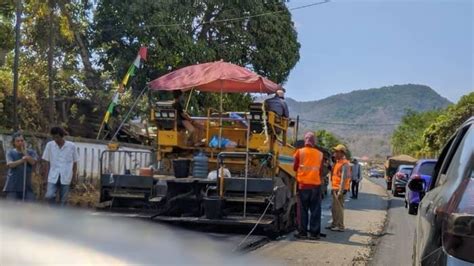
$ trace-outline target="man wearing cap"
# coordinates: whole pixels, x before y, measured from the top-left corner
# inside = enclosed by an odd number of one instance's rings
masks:
[[[266,107],[268,111],[272,111],[276,113],[277,115],[288,118],[289,116],[289,110],[286,102],[284,98],[285,89],[281,87],[279,87],[276,92],[274,97],[265,100]]]
[[[299,226],[299,232],[294,236],[297,238],[308,238],[316,240],[320,238],[321,224],[321,169],[323,161],[323,153],[316,148],[315,143],[315,137],[313,132],[307,132],[304,137],[304,147],[297,150],[294,155],[294,164],[293,168],[296,173],[296,178],[298,185],[298,193],[300,217]],[[308,217],[309,219],[309,237],[308,234]]]
[[[344,145],[340,144],[333,148],[336,162],[332,170],[331,176],[332,196],[332,225],[326,228],[335,231],[344,231],[344,206],[344,195],[349,189],[351,178],[351,171],[350,162],[346,158],[347,149]]]

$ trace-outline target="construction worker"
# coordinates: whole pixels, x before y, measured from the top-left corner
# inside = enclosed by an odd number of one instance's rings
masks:
[[[311,132],[307,132],[304,137],[304,147],[297,150],[294,156],[294,168],[298,185],[299,212],[300,212],[299,230],[295,235],[296,238],[307,238],[315,240],[320,239],[321,223],[321,170],[323,162],[323,153],[316,148],[315,143],[315,135]],[[309,236],[308,233],[308,219],[309,221]]]
[[[345,146],[340,144],[333,148],[336,162],[332,170],[331,176],[332,196],[332,222],[331,226],[325,228],[335,231],[344,232],[344,195],[349,189],[351,178],[351,169],[349,160],[346,159],[347,150]]]
[[[289,116],[289,110],[287,104],[285,100],[284,95],[286,91],[284,88],[280,87],[281,88],[278,88],[274,96],[274,97],[265,100],[266,109],[269,111],[275,112],[278,116],[280,116],[288,118]]]
[[[187,143],[189,145],[194,145],[198,146],[200,144],[198,139],[199,139],[198,133],[196,128],[197,124],[193,121],[191,117],[184,109],[182,103],[181,105],[181,100],[183,93],[179,90],[175,90],[177,91],[173,91],[174,100],[173,107],[177,112],[177,124],[179,129],[183,128],[187,130],[188,134],[188,138]]]

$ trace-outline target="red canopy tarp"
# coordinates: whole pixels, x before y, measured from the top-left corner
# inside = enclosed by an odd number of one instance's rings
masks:
[[[242,93],[273,93],[281,86],[243,67],[233,64],[221,61],[199,64],[185,67],[169,73],[148,83],[149,89],[166,91],[181,90],[185,91],[194,88],[200,91],[209,92]]]

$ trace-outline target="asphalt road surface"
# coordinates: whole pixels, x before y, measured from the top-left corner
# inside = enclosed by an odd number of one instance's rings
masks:
[[[266,236],[261,234],[255,233],[246,238],[248,233],[251,228],[238,228],[224,227],[220,228],[215,226],[192,225],[184,225],[186,224],[176,225],[153,221],[156,223],[165,225],[172,230],[174,229],[178,231],[187,231],[196,233],[197,235],[201,235],[216,242],[226,243],[233,247],[236,251],[247,252],[256,249],[269,242],[271,240]],[[94,211],[90,214],[94,216],[109,217],[115,217],[137,219],[141,219],[148,222],[151,222],[150,218],[154,213],[146,212],[127,211],[123,210],[122,212],[110,212],[102,211],[98,212]]]
[[[308,241],[295,239],[293,234],[289,234],[269,243],[251,253],[262,258],[271,258],[285,265],[299,265],[303,266],[312,265],[366,265],[372,256],[371,252],[373,247],[374,241],[380,239],[386,218],[386,212],[388,203],[385,190],[376,184],[364,179],[360,187],[359,199],[355,200],[346,195],[344,215],[345,217],[345,232],[334,232],[324,229],[321,231],[327,236],[317,241]],[[331,200],[325,199],[322,204],[322,224],[323,228],[330,224],[331,216],[330,208]]]
[[[407,210],[404,206],[404,200],[403,196],[394,198],[390,191],[386,191],[389,193],[389,207],[387,215],[387,223],[384,232],[377,245],[374,257],[371,262],[371,265],[404,265],[402,266],[412,265],[412,257],[415,226],[415,216],[409,215]],[[386,184],[384,178],[370,178],[370,180],[386,189]]]

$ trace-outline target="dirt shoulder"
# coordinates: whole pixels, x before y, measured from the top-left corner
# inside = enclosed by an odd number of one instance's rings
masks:
[[[272,242],[257,250],[253,251],[253,254],[266,258],[278,261],[288,265],[366,265],[370,257],[377,239],[382,232],[386,218],[388,204],[386,191],[379,186],[363,178],[358,200],[351,199],[346,195],[344,218],[346,228],[345,232],[334,232],[324,229],[322,232],[327,234],[327,237],[317,241],[306,241],[296,240],[292,234]],[[330,200],[326,199],[323,202],[323,208],[322,227],[328,226],[331,219],[330,206]]]

